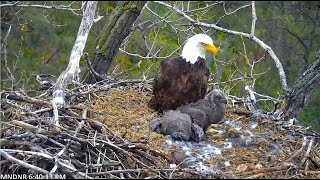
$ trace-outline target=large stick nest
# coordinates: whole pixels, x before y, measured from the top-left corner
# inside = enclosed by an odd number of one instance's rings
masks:
[[[178,161],[176,155],[180,150],[175,146],[166,146],[167,137],[149,130],[149,122],[159,115],[146,106],[151,96],[150,91],[147,91],[149,84],[138,81],[132,82],[107,82],[96,84],[92,87],[82,86],[70,91],[67,100],[68,105],[59,109],[59,118],[60,128],[54,126],[52,120],[52,108],[50,102],[44,98],[32,98],[5,92],[1,93],[2,105],[6,108],[1,125],[1,151],[1,174],[25,174],[29,175],[48,174],[70,178],[204,178],[320,178],[320,155],[319,140],[320,136],[309,128],[293,125],[288,122],[266,118],[260,118],[253,120],[252,114],[241,105],[234,106],[228,105],[228,111],[224,123],[212,126],[224,133],[216,134],[211,128],[207,131],[205,143],[213,146],[220,147],[222,153],[218,156],[212,156],[201,162],[215,171],[215,173],[205,174],[202,170],[189,168],[184,164],[185,160]],[[225,144],[231,140],[235,140],[234,146],[226,148]],[[195,156],[202,155],[200,149],[190,152]],[[237,123],[238,128],[231,124]],[[175,162],[176,166],[169,165]],[[241,139],[246,139],[242,143]]]

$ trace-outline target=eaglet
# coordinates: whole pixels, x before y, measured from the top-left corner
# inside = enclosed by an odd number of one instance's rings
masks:
[[[166,135],[171,135],[172,138],[178,140],[191,141],[195,141],[199,142],[202,138],[204,134],[202,128],[192,122],[191,118],[186,114],[176,110],[170,110],[165,112],[164,112],[163,116],[152,120],[150,123],[150,127],[153,131]]]
[[[217,89],[214,89],[203,99],[197,101],[177,108],[177,110],[171,110],[164,112],[163,116],[155,119],[150,122],[150,127],[152,130],[165,135],[171,135],[172,139],[183,140],[187,141],[191,140],[199,142],[204,136],[204,132],[210,125],[214,123],[218,123],[224,118],[225,112],[225,106],[227,101],[222,91]]]
[[[193,123],[197,124],[198,125],[205,131],[212,124],[216,124],[220,122],[221,122],[225,115],[226,109],[227,100],[224,95],[224,94],[221,90],[217,89],[214,89],[208,93],[204,99],[201,99],[195,102],[182,106],[176,109],[181,112],[189,115]]]

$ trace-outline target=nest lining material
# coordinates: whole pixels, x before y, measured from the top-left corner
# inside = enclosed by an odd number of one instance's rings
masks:
[[[163,145],[167,137],[149,130],[149,122],[159,115],[146,106],[150,98],[145,92],[140,92],[131,88],[112,88],[109,90],[92,93],[90,105],[73,109],[62,109],[61,125],[65,128],[58,131],[50,129],[45,122],[51,117],[50,108],[38,107],[33,109],[38,110],[36,114],[28,114],[15,109],[12,122],[1,122],[1,173],[17,173],[36,174],[40,172],[33,168],[27,168],[26,163],[40,169],[43,174],[57,167],[53,173],[64,173],[72,177],[78,177],[82,178],[87,176],[105,178],[148,178],[152,177],[161,178],[198,178],[204,176],[196,172],[182,169],[182,163],[175,168],[169,168],[169,164],[175,160],[171,155],[176,147],[169,148]],[[222,172],[208,177],[215,178],[320,178],[320,158],[319,137],[313,138],[309,136],[311,129],[299,126],[287,125],[287,122],[264,119],[255,120],[257,127],[251,128],[253,121],[248,115],[244,107],[229,107],[225,119],[233,123],[238,123],[240,130],[231,126],[225,122],[213,127],[225,132],[221,135],[211,134],[209,129],[206,134],[206,142],[223,148],[224,143],[232,138],[244,136],[249,131],[253,134],[250,144],[244,146],[238,145],[228,149],[223,149],[221,156],[211,158],[204,162],[208,167]],[[92,124],[107,128],[108,131],[98,132]],[[89,118],[80,117],[86,107],[89,113]],[[281,150],[277,153],[271,153],[275,144]],[[230,167],[224,167],[223,162],[230,162]],[[194,151],[194,156],[202,152]],[[27,104],[22,102],[21,107]]]

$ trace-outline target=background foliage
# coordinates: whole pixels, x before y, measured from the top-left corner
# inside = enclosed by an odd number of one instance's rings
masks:
[[[209,60],[214,60],[209,66],[214,77],[220,67],[224,64],[221,78],[222,82],[228,80],[238,68],[245,75],[250,74],[250,68],[247,63],[262,60],[254,67],[254,73],[261,74],[256,76],[255,90],[261,94],[277,97],[283,96],[277,70],[273,62],[263,49],[249,40],[243,38],[208,29],[193,27],[184,19],[180,15],[170,12],[168,8],[151,1],[148,5],[149,10],[145,8],[135,24],[133,32],[122,48],[128,52],[145,56],[152,54],[162,57],[177,55],[181,52],[179,48],[189,36],[195,33],[205,32],[213,38],[216,45],[224,50],[215,57],[209,56]],[[76,37],[81,18],[71,11],[34,8],[2,7],[1,12],[1,38],[3,38],[11,24],[12,28],[7,45],[9,66],[22,88],[27,91],[39,86],[32,75],[39,74],[51,74],[58,77],[68,64],[70,53]],[[278,1],[276,2],[256,2],[257,17],[256,36],[262,40],[272,48],[281,61],[286,73],[289,86],[292,86],[295,81],[314,60],[316,51],[320,49],[318,41],[320,37],[320,3],[315,1],[310,2],[302,1],[296,2]],[[218,4],[209,11],[196,11],[189,13],[198,21],[210,23],[216,22],[221,27],[244,32],[251,32],[251,7],[245,8],[226,16],[225,11],[230,12],[251,2],[226,2],[225,6]],[[146,59],[119,52],[114,61],[110,74],[115,75],[134,67],[125,78],[153,78],[163,58],[152,58]],[[98,2],[98,14],[106,17],[94,24],[93,29],[89,36],[85,50],[87,52],[93,52],[96,38],[102,29],[108,17],[115,9],[117,2]],[[302,124],[313,126],[320,131],[320,91],[317,90],[301,117]],[[240,97],[245,96],[244,84],[236,81],[227,84],[230,88],[230,93]],[[1,62],[1,90],[11,90],[12,86],[11,82]],[[206,7],[208,3],[204,1],[189,4],[190,9]],[[180,8],[188,6],[187,2],[180,2],[172,1],[171,3]],[[261,104],[267,111],[273,108],[267,104]],[[86,71],[85,63],[82,59],[81,64],[82,71]],[[82,2],[76,2],[73,7],[80,7]],[[56,4],[68,4],[71,2],[52,2]],[[238,71],[233,78],[241,77]],[[166,17],[166,21],[161,21],[160,17]],[[225,64],[219,60],[226,59]],[[252,83],[248,81],[244,83]]]

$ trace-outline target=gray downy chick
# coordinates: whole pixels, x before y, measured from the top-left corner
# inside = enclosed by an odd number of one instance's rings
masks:
[[[186,114],[176,110],[170,110],[163,113],[165,114],[161,117],[154,119],[150,122],[150,127],[153,131],[166,135],[171,135],[172,138],[178,140],[190,141],[191,140],[199,142],[202,138],[204,135],[202,128],[197,125],[192,123],[190,116]]]
[[[194,123],[200,126],[204,131],[212,124],[216,124],[220,122],[224,117],[225,116],[227,100],[224,95],[224,94],[221,90],[217,89],[213,89],[213,90],[209,92],[205,98],[197,101],[196,102],[185,105],[178,108],[176,109],[178,110],[189,115],[192,119],[192,123]]]

